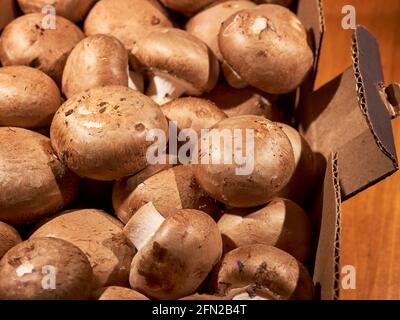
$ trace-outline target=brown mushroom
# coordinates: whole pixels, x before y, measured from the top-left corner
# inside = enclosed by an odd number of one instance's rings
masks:
[[[24,65],[39,69],[55,80],[57,84],[61,84],[62,73],[68,56],[74,47],[84,36],[80,29],[70,21],[57,15],[54,26],[43,25],[47,15],[36,13],[25,15],[18,18],[11,22],[4,30],[1,36],[0,47],[0,59],[3,66],[18,65]]]
[[[189,0],[160,0],[160,2],[168,8],[169,8],[175,11],[183,14],[187,16],[190,16],[201,10],[207,6],[213,3],[219,1],[217,0],[195,0],[197,1]]]
[[[61,102],[60,92],[57,86],[51,78],[39,70],[23,66],[0,67],[0,85],[2,94],[0,96],[0,126],[4,126],[19,127],[37,129],[50,126],[53,116],[60,106]]]
[[[217,59],[207,45],[197,38],[182,30],[171,28],[156,28],[149,32],[146,37],[136,42],[132,50],[132,54],[138,65],[149,76],[149,86],[146,94],[160,104],[164,104],[178,98],[184,94],[198,96],[213,89],[217,82],[219,74],[219,64]]]
[[[73,50],[67,60],[63,75],[62,84],[63,93],[69,98],[76,94],[96,87],[113,85],[128,86],[130,81],[128,54],[122,43],[117,39],[111,36],[103,35],[94,35],[86,38],[79,43]],[[135,86],[133,80],[131,89],[138,89],[140,86]]]
[[[286,7],[290,7],[293,2],[293,0],[255,0],[254,2],[258,3],[259,4],[273,4],[280,5]]]
[[[195,292],[206,278],[209,273],[221,258],[222,250],[222,240],[216,224],[211,217],[203,212],[195,210],[177,210],[170,212],[168,218],[164,218],[155,208],[152,203],[148,203],[135,214],[124,228],[124,232],[139,251],[132,261],[130,276],[130,283],[132,288],[154,299],[176,299],[184,297]]]
[[[44,238],[35,238],[37,239],[28,240],[17,245],[7,252],[4,257],[0,260],[0,299],[7,300],[76,300],[87,299],[90,295],[93,276],[92,269],[86,257],[82,251],[71,243],[60,239]]]
[[[210,288],[214,293],[225,295],[234,289],[246,287],[252,285],[256,287],[258,291],[272,297],[277,300],[309,300],[313,299],[314,293],[314,287],[312,279],[305,267],[292,256],[277,248],[265,245],[253,245],[238,248],[226,254],[218,266],[214,271],[210,284]]]
[[[233,15],[223,23],[219,35],[219,46],[226,64],[232,68],[245,82],[259,89],[272,94],[282,94],[290,92],[298,87],[306,77],[313,65],[313,54],[307,41],[307,34],[305,28],[296,15],[283,6],[266,4],[243,10]]]
[[[148,147],[153,143],[147,140],[147,132],[152,129],[167,131],[167,122],[160,108],[149,98],[137,91],[121,86],[108,86],[95,88],[74,96],[63,104],[55,116],[51,128],[51,141],[56,152],[69,168],[80,176],[101,181],[113,180],[137,173],[148,165],[146,155]]]
[[[311,223],[305,211],[295,203],[289,200],[279,198],[275,198],[264,207],[260,209],[227,210],[218,222],[218,226],[222,234],[224,245],[224,251],[227,252],[239,247],[256,244],[264,244],[276,247],[287,252],[303,263],[307,262],[311,249]]]
[[[129,301],[136,300],[149,300],[149,299],[140,293],[131,289],[123,287],[112,286],[110,287],[102,288],[96,292],[97,297],[96,300],[131,300]]]
[[[295,171],[291,180],[283,190],[279,194],[280,197],[291,199],[297,203],[302,204],[306,204],[311,196],[317,181],[318,175],[318,165],[314,154],[309,144],[306,140],[297,130],[290,126],[282,123],[276,123],[286,134],[291,142],[294,151],[295,159]]]
[[[16,4],[14,0],[3,0],[1,1],[0,22],[0,31],[10,22],[16,18],[17,16],[17,8]]]
[[[89,36],[99,34],[105,34],[112,35],[121,41],[128,50],[132,49],[135,42],[144,37],[149,30],[155,27],[173,27],[165,13],[156,1],[142,0],[100,0],[90,12],[85,21],[85,34]]]
[[[73,22],[81,21],[93,5],[97,0],[60,0],[56,1],[52,0],[18,0],[19,5],[21,9],[25,14],[32,13],[44,13],[45,10],[52,7],[58,15],[68,19]]]
[[[83,210],[71,211],[62,214],[45,223],[41,226],[31,235],[31,239],[46,237],[62,239],[70,242],[82,250],[88,258],[93,269],[94,277],[94,289],[112,285],[121,286],[126,286],[128,283],[129,270],[130,264],[135,253],[135,249],[129,241],[123,234],[122,225],[118,220],[101,210],[87,209]]]
[[[191,166],[186,165],[184,166],[177,166],[167,170],[161,171],[138,185],[129,195],[124,198],[117,193],[121,192],[126,193],[123,189],[119,187],[119,182],[117,182],[113,192],[114,208],[118,217],[122,222],[127,223],[132,216],[135,215],[136,211],[146,204],[152,202],[158,211],[166,218],[171,211],[178,209],[197,209],[206,212],[212,216],[218,211],[217,203],[212,199],[201,189],[196,180]]]
[[[254,116],[239,116],[226,119],[214,126],[210,132],[203,137],[199,150],[200,157],[199,164],[195,166],[195,176],[200,185],[211,197],[232,207],[242,208],[259,206],[267,203],[280,191],[284,188],[291,178],[295,168],[293,149],[288,138],[276,124],[262,117]]]
[[[187,97],[174,100],[162,106],[161,109],[168,120],[173,121],[176,125],[178,130],[193,129],[198,134],[200,134],[202,129],[206,129],[210,128],[219,122],[227,118],[224,112],[219,109],[215,104],[210,101],[203,99],[191,97]]]
[[[267,95],[249,87],[244,89],[236,89],[224,83],[220,83],[212,91],[202,96],[204,98],[212,101],[230,117],[245,115],[249,115],[262,116],[272,121],[281,121],[283,116],[274,103],[275,97]]]
[[[37,133],[23,129],[3,127],[0,132],[0,220],[12,224],[20,224],[36,221],[58,211],[72,202],[77,194],[79,186],[79,179],[62,164],[54,153],[48,138]]]
[[[20,236],[18,232],[11,226],[0,221],[0,260],[6,253],[6,252],[16,245],[22,241]]]

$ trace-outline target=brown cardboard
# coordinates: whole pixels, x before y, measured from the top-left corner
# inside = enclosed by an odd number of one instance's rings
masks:
[[[0,0],[0,31],[10,22],[15,18],[17,17],[17,9],[18,7],[15,0]]]

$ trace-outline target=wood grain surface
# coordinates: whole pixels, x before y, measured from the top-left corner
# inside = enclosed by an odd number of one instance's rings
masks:
[[[342,255],[341,259],[342,265],[351,265],[356,268],[356,290],[341,290],[341,299],[400,299],[400,174],[396,174],[343,204]],[[343,5],[352,5],[356,8],[357,18],[357,23],[366,26],[377,38],[380,43],[382,59],[386,83],[400,82],[400,0],[324,0],[327,30],[322,51],[321,66],[317,84],[322,85],[340,73],[347,67],[351,65],[350,47],[351,31],[342,29],[341,22],[343,17],[342,10]],[[393,120],[393,125],[397,148],[400,157],[400,119]]]

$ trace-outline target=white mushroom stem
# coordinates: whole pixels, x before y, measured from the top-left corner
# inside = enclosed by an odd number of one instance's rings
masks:
[[[129,70],[129,66],[128,68],[128,87],[134,90],[136,90],[143,93],[144,91],[144,80],[143,75],[137,72],[131,71]]]
[[[153,99],[154,101],[160,105],[162,105],[172,101],[180,97],[185,93],[193,95],[197,95],[202,94],[197,92],[185,81],[179,79],[175,77],[169,75],[165,73],[158,73],[150,75],[149,80],[149,85],[147,90],[146,95]]]
[[[229,85],[237,89],[242,89],[248,87],[248,83],[244,81],[236,71],[229,65],[225,62],[223,62],[222,65],[222,70],[225,78]]]
[[[132,243],[137,249],[139,251],[148,243],[160,227],[165,220],[165,219],[158,211],[154,206],[152,202],[150,202],[139,209],[132,217],[129,221],[124,228],[123,232]]]

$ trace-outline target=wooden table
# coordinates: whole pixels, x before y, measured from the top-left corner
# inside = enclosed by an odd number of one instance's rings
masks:
[[[356,269],[357,275],[356,290],[342,290],[341,299],[400,299],[400,173],[391,177],[343,204],[342,265],[353,265]],[[350,45],[351,31],[341,28],[341,21],[344,16],[341,12],[344,5],[352,5],[356,8],[357,16],[357,23],[366,26],[378,39],[380,44],[386,83],[400,82],[400,0],[324,0],[324,4],[327,22],[327,30],[323,48],[320,73],[317,84],[322,84],[333,78],[351,64]],[[400,119],[393,121],[394,131],[398,151],[400,151]]]

